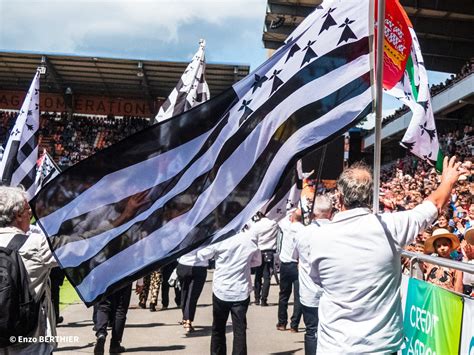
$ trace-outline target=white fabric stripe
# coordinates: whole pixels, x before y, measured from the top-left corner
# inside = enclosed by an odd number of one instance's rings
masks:
[[[115,203],[127,197],[148,189],[176,175],[186,166],[212,132],[213,128],[211,130],[184,144],[174,149],[157,156],[107,175],[66,205],[39,220],[42,226],[49,235],[53,235],[58,232],[61,224],[64,220],[71,219],[108,204]],[[110,194],[108,187],[113,183],[115,194]],[[134,185],[131,185],[130,176],[140,176],[140,179],[133,179]]]
[[[199,198],[194,208],[190,211],[176,218],[160,229],[94,268],[77,288],[86,301],[91,301],[104,292],[108,285],[118,281],[125,276],[136,272],[145,266],[165,256],[184,239],[188,232],[210,212],[233,190],[234,186],[225,186],[227,189],[224,193],[220,193],[219,199],[210,204],[208,200],[209,192],[214,189],[213,194],[225,185],[214,182]],[[266,199],[270,198],[277,181],[274,177],[285,168],[288,161],[295,153],[313,145],[327,136],[350,122],[372,101],[371,88],[368,88],[364,93],[340,105],[319,119],[304,127],[294,134],[280,149],[265,176],[258,192],[244,210],[215,237],[221,235],[226,231],[249,220],[252,214],[261,207]],[[320,127],[332,120],[335,124],[328,127]]]
[[[369,55],[363,55],[352,62],[336,69],[322,77],[309,83],[291,94],[274,109],[268,115],[240,145],[220,168],[215,180],[211,186],[218,184],[223,180],[224,191],[231,191],[245,175],[265,148],[274,133],[282,123],[296,111],[309,103],[314,102],[339,89],[367,72],[369,67]],[[101,250],[107,243],[125,231],[133,224],[145,220],[157,209],[177,194],[187,189],[196,176],[207,171],[213,166],[216,159],[219,146],[214,145],[202,158],[195,162],[191,168],[185,173],[179,182],[170,192],[159,199],[148,209],[123,225],[88,239],[71,242],[57,249],[55,253],[62,262],[64,267],[74,267],[91,257]],[[198,211],[202,208],[196,203],[192,210]],[[162,228],[166,228],[175,221],[171,220]],[[344,75],[349,70],[353,76]],[[243,155],[254,159],[242,159]],[[318,90],[324,86],[327,91]],[[230,174],[230,177],[223,177],[223,174]],[[218,139],[222,145],[224,140]],[[207,193],[211,190],[209,186]]]

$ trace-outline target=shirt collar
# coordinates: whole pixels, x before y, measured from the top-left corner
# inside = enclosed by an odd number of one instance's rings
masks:
[[[371,212],[369,208],[363,207],[358,207],[360,208],[355,208],[344,211],[338,212],[334,217],[332,221],[332,222],[336,222],[345,220],[351,218],[364,215],[371,214]]]

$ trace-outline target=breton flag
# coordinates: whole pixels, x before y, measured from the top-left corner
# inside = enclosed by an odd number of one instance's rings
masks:
[[[54,161],[45,149],[44,152],[37,162],[37,171],[35,180],[35,184],[37,187],[37,194],[45,184],[46,185],[49,181],[53,179],[60,174],[61,170]]]
[[[83,301],[89,306],[107,294],[205,243],[217,242],[236,233],[268,202],[302,156],[337,137],[372,112],[373,96],[373,74],[371,44],[373,36],[373,17],[370,13],[369,1],[334,1],[326,1],[304,20],[275,54],[248,76],[214,98],[182,114],[154,125],[107,148],[69,168],[42,189],[31,203],[36,218],[45,232],[56,258]]]
[[[442,166],[443,157],[440,150],[435,121],[432,109],[427,72],[425,68],[420,46],[414,29],[404,9],[397,0],[387,0],[384,39],[384,88],[386,93],[395,97],[410,108],[413,114],[412,118],[405,134],[400,144],[413,154],[433,165]]]
[[[304,213],[308,213],[311,206],[305,198],[303,201],[302,194],[304,180],[313,174],[314,170],[306,173],[303,172],[302,163],[301,159],[297,161],[295,169],[292,174],[288,174],[285,180],[269,202],[261,210],[266,217],[273,220],[278,221],[284,218],[290,210],[297,208],[301,208]]]
[[[0,174],[3,184],[14,186],[22,185],[25,189],[29,200],[35,195],[36,191],[35,176],[36,178],[36,162],[38,158],[38,142],[39,118],[40,114],[39,103],[40,74],[37,70],[21,108],[15,124],[8,139],[0,166]]]
[[[210,94],[208,86],[205,80],[205,40],[200,40],[199,44],[200,46],[198,50],[184,72],[177,85],[160,108],[155,120],[159,122],[180,114],[206,101],[210,98]]]

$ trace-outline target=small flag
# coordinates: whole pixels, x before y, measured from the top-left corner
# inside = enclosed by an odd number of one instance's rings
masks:
[[[387,7],[385,25],[384,52],[384,88],[386,93],[395,97],[409,107],[413,114],[406,132],[400,144],[413,154],[435,166],[444,158],[440,150],[432,107],[427,74],[417,36],[410,21],[403,8],[397,0],[387,0]]]
[[[36,164],[38,157],[38,137],[40,109],[39,104],[40,73],[37,71],[34,77],[21,108],[15,124],[11,132],[7,142],[0,166],[0,175],[3,183],[12,186],[17,186],[21,185],[26,189],[28,201],[35,195],[36,191],[35,176],[36,178]]]
[[[90,305],[107,294],[205,243],[217,242],[237,233],[271,198],[302,156],[337,137],[372,112],[373,73],[371,48],[373,19],[369,17],[369,1],[350,2],[335,0],[325,2],[303,21],[278,51],[248,76],[218,96],[171,119],[163,121],[125,139],[69,168],[44,187],[30,204],[38,221],[48,237],[51,248],[67,276],[85,303]],[[334,23],[324,23],[329,12]]]
[[[60,174],[61,170],[54,161],[45,149],[44,152],[38,160],[37,165],[37,170],[35,182],[37,189],[36,193],[38,193],[41,189],[44,186],[51,180],[55,178],[56,176]]]
[[[208,100],[210,97],[209,89],[205,79],[205,41],[200,39],[199,48],[191,62],[187,67],[177,85],[160,108],[155,120],[159,122],[182,113]]]

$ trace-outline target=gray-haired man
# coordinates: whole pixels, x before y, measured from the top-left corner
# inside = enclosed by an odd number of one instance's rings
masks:
[[[26,194],[23,188],[0,186],[0,247],[5,248],[12,244],[13,239],[21,238],[28,233],[28,237],[18,251],[28,274],[30,291],[36,302],[41,302],[36,329],[29,336],[38,341],[31,343],[18,343],[4,349],[7,354],[51,354],[56,344],[42,341],[43,338],[52,339],[56,334],[54,310],[51,300],[49,281],[50,270],[57,265],[45,237],[40,234],[29,233],[30,227],[31,211],[26,199]]]
[[[459,169],[460,163],[455,163],[454,157],[449,161],[445,159],[441,184],[423,203],[409,211],[382,214],[378,216],[371,213],[370,208],[373,182],[370,170],[361,164],[347,169],[340,176],[337,186],[340,193],[341,212],[335,215],[332,221],[318,229],[318,238],[312,238],[310,259],[312,264],[311,278],[323,288],[319,311],[318,345],[317,352],[322,354],[349,353],[396,353],[403,344],[402,314],[400,294],[401,271],[400,256],[403,247],[412,241],[418,233],[435,219],[439,210],[449,201],[450,193],[460,174]]]

